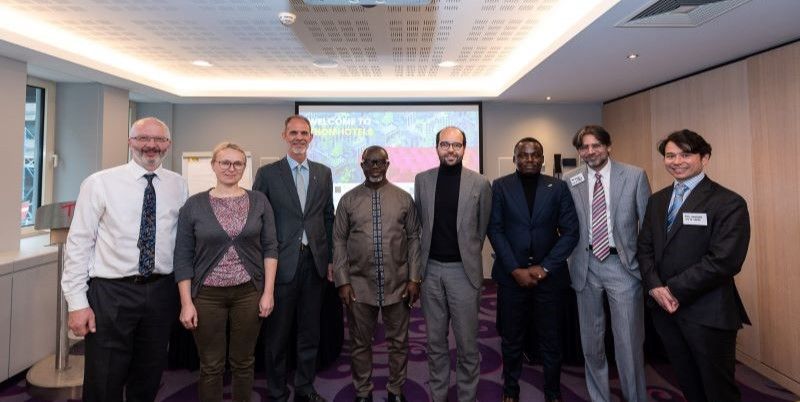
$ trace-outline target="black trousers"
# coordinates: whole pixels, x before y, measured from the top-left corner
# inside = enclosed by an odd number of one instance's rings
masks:
[[[562,320],[565,301],[565,289],[549,289],[543,285],[529,289],[513,286],[498,285],[497,329],[501,337],[501,345],[503,360],[503,390],[506,395],[519,396],[520,388],[518,382],[522,372],[522,364],[525,336],[532,319],[538,335],[538,347],[543,367],[545,396],[550,399],[560,397],[560,379],[562,359]]]
[[[318,275],[311,251],[306,248],[301,253],[295,277],[288,283],[276,284],[274,294],[275,306],[273,311],[264,322],[262,330],[266,339],[265,351],[268,394],[268,401],[286,402],[290,394],[287,385],[287,350],[292,350],[288,342],[296,340],[290,338],[295,317],[297,321],[297,353],[294,386],[296,395],[307,395],[314,390],[313,383],[316,372],[316,364],[320,335],[320,313],[322,301],[324,279]]]
[[[95,315],[97,329],[96,333],[89,333],[85,338],[85,366],[83,392],[83,402],[123,402],[123,388],[126,402],[153,402],[159,389],[162,374],[167,362],[170,331],[178,316],[178,294],[173,275],[168,275],[144,284],[112,279],[93,278],[89,283],[88,300]]]
[[[735,368],[735,350],[737,330],[726,330],[709,327],[677,318],[666,313],[659,307],[651,310],[654,326],[661,339],[668,358],[674,369],[684,396],[689,402],[741,402],[741,395],[734,378]]]

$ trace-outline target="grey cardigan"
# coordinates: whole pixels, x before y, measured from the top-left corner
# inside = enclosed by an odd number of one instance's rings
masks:
[[[225,232],[214,214],[209,198],[209,190],[191,196],[180,210],[179,214],[174,255],[174,272],[176,282],[188,279],[192,279],[191,294],[195,297],[207,274],[216,266],[231,245],[235,248],[245,268],[259,292],[263,291],[264,283],[264,258],[278,258],[278,246],[275,228],[273,210],[265,195],[259,192],[247,191],[250,205],[246,222],[240,234],[233,239]]]

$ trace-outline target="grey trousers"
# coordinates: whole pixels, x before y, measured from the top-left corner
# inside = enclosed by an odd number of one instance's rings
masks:
[[[442,402],[447,400],[450,372],[450,359],[448,339],[449,329],[452,325],[457,350],[456,375],[459,402],[475,402],[480,370],[480,356],[477,339],[480,290],[473,287],[466,274],[462,263],[444,263],[428,259],[427,270],[421,289],[421,301],[427,329],[427,348],[429,368],[429,385],[433,402]]]
[[[617,255],[610,255],[602,262],[590,255],[586,287],[577,293],[581,341],[585,360],[586,382],[590,399],[594,402],[611,402],[609,386],[608,365],[604,344],[606,319],[603,303],[603,294],[607,294],[611,316],[611,324],[614,340],[615,356],[624,400],[630,402],[647,402],[643,352],[644,332],[644,302],[641,281],[630,273],[622,264]]]
[[[372,380],[373,359],[372,348],[374,333],[379,311],[386,329],[385,336],[388,348],[389,379],[387,385],[387,391],[396,394],[402,394],[402,389],[406,379],[408,355],[408,330],[410,310],[407,304],[401,301],[388,306],[379,307],[357,302],[352,303],[347,312],[349,331],[350,336],[352,361],[351,365],[353,382],[357,397],[369,397],[374,387]]]

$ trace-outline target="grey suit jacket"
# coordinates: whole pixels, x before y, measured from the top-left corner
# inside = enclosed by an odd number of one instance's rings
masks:
[[[276,231],[279,245],[278,265],[276,283],[287,283],[293,279],[297,268],[303,230],[305,230],[318,274],[324,278],[327,273],[327,265],[332,262],[332,234],[334,218],[334,211],[332,193],[332,179],[331,170],[326,166],[309,160],[309,181],[306,200],[305,210],[301,211],[300,202],[294,180],[286,157],[278,161],[259,168],[253,186],[253,190],[263,192],[267,197],[274,211]]]
[[[636,278],[641,279],[641,275],[636,257],[637,234],[643,220],[648,198],[651,192],[647,176],[641,168],[618,162],[612,159],[610,167],[610,189],[604,189],[610,193],[610,210],[614,243],[623,266]],[[589,260],[591,253],[589,241],[591,223],[589,217],[591,202],[588,186],[588,166],[585,165],[568,173],[564,178],[568,185],[574,201],[578,215],[580,227],[579,243],[573,251],[570,262],[570,272],[573,289],[580,291],[585,287]]]
[[[462,168],[457,216],[457,222],[458,242],[463,264],[467,275],[471,283],[476,289],[480,287],[483,281],[482,250],[490,217],[492,195],[490,183],[487,179],[478,173],[466,168]],[[430,249],[434,214],[434,206],[436,194],[436,187],[439,167],[419,173],[415,178],[415,203],[422,228],[421,235],[421,278],[425,278]]]

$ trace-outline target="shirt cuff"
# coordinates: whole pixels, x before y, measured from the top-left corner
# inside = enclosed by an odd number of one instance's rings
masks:
[[[75,311],[83,309],[90,307],[88,301],[85,291],[80,293],[69,295],[64,295],[68,308],[69,312]]]

